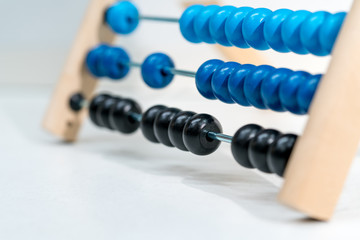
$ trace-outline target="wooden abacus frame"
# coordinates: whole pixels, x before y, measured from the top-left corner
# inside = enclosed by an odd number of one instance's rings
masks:
[[[356,39],[360,39],[360,0],[354,0],[353,5],[344,23],[334,48],[328,71],[320,82],[309,112],[309,119],[303,134],[298,140],[286,170],[284,184],[279,195],[279,200],[283,203],[304,213],[313,218],[320,220],[328,220],[332,216],[352,162],[357,150],[360,137],[359,125],[360,121],[360,72],[357,65],[360,61],[360,45],[356,44]],[[97,80],[86,71],[84,62],[88,50],[101,42],[111,43],[116,36],[104,24],[104,12],[116,0],[93,0],[89,7],[83,24],[77,37],[54,94],[48,111],[45,117],[44,128],[68,142],[75,141],[86,113],[84,110],[77,114],[69,108],[69,99],[75,92],[81,92],[88,100],[92,95],[96,86]]]

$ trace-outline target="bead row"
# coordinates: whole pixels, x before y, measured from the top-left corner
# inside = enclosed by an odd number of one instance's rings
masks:
[[[202,65],[198,70],[196,76],[196,86],[201,95],[208,99],[218,99],[223,102],[231,104],[235,102],[243,106],[253,106],[259,109],[269,109],[279,112],[288,111],[295,114],[306,114],[308,110],[322,75],[312,75],[303,71],[293,71],[288,69],[282,68],[277,69],[267,65],[256,66],[249,64],[242,65],[234,62],[229,62],[225,63],[220,60],[209,60]]]
[[[171,147],[175,147],[181,150],[190,152],[197,155],[208,155],[216,151],[220,145],[220,141],[210,136],[222,133],[222,127],[218,120],[212,116],[207,114],[199,114],[189,111],[182,111],[176,108],[171,108],[161,105],[157,105],[150,108],[143,114],[139,105],[133,100],[105,94],[99,94],[93,98],[89,105],[89,113],[91,121],[97,126],[118,131],[125,134],[133,133],[140,128],[145,138],[151,142],[156,143],[161,143],[166,146]],[[280,176],[283,176],[289,158],[296,141],[297,136],[292,134],[282,134],[276,130],[268,129],[264,129],[257,125],[249,124],[239,129],[231,139],[231,150],[234,157],[241,166],[248,168],[256,168],[261,171],[267,173],[275,173]],[[81,94],[75,94],[70,98],[69,105],[75,111],[82,110],[84,98]]]
[[[216,43],[226,46],[235,46],[241,48],[247,48],[251,47],[258,50],[263,50],[272,49],[279,52],[293,52],[299,54],[306,54],[310,53],[319,56],[329,55],[332,49],[346,16],[346,12],[341,12],[333,14],[324,11],[312,12],[302,10],[298,11],[294,11],[287,9],[281,9],[274,11],[264,8],[260,8],[225,6],[222,7],[214,5],[207,6],[199,5],[193,5],[186,9],[178,21],[171,19],[171,22],[179,22],[180,29],[182,34],[185,39],[193,43],[198,43],[203,42],[211,44]],[[140,19],[149,19],[161,21],[169,21],[169,18],[146,17],[140,16],[137,7],[132,3],[128,1],[120,1],[108,9],[106,15],[106,20],[109,25],[116,33],[123,34],[128,34],[132,32],[137,28]]]
[[[281,68],[277,69],[268,65],[256,66],[248,64],[243,65],[233,62],[229,62],[225,63],[220,60],[209,60],[200,66],[195,75],[195,80],[196,86],[201,95],[208,99],[218,99],[223,102],[229,104],[236,103],[243,106],[253,106],[260,109],[269,109],[280,112],[289,111],[295,114],[306,114],[308,110],[322,75],[312,75],[306,72],[300,71],[293,71],[289,69]],[[97,77],[109,77],[113,79],[120,79],[125,77],[128,73],[131,65],[130,58],[124,49],[105,45],[100,45],[89,52],[86,62],[90,72]],[[173,71],[175,66],[170,57],[162,53],[156,53],[148,56],[142,64],[138,64],[141,68],[142,77],[144,81],[149,87],[157,89],[165,87],[170,84],[174,77]]]
[[[329,55],[343,23],[346,13],[342,12],[334,14],[322,11],[312,13],[304,10],[298,11],[294,11],[287,9],[281,9],[274,12],[265,8],[259,8],[255,9],[248,7],[242,7],[238,8],[231,6],[226,6],[222,7],[213,5],[207,6],[195,5],[188,8],[183,14],[180,20],[180,28],[183,35],[188,41],[195,43],[203,42],[210,43],[217,43],[226,46],[235,46],[241,48],[247,48],[251,47],[258,50],[266,50],[271,48],[276,51],[281,52],[293,52],[299,54],[306,54],[311,53],[318,56],[322,56]]]

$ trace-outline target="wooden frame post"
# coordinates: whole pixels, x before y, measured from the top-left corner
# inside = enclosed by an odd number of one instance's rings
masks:
[[[309,119],[305,130],[296,145],[285,174],[285,181],[279,196],[281,202],[306,214],[318,220],[328,220],[332,216],[345,181],[352,161],[356,154],[360,137],[360,45],[358,41],[360,37],[360,0],[354,0],[352,8],[348,14],[334,48],[333,55],[328,71],[321,81],[313,101],[309,114]]]
[[[76,113],[69,108],[69,99],[74,93],[81,92],[85,97],[89,99],[95,89],[97,82],[95,78],[89,74],[85,67],[84,61],[89,50],[101,42],[111,43],[114,39],[115,35],[105,24],[104,16],[106,9],[116,0],[92,0],[90,4],[79,32],[73,46],[60,79],[57,85],[48,110],[43,123],[44,128],[53,134],[58,136],[62,139],[70,142],[75,141],[83,120],[86,115],[86,110]]]

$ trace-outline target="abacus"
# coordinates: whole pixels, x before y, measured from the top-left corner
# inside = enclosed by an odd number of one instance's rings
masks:
[[[263,172],[284,176],[284,183],[279,195],[281,202],[319,220],[328,220],[332,216],[360,139],[360,132],[356,131],[360,118],[360,75],[356,65],[360,59],[360,48],[355,42],[360,36],[360,2],[355,0],[349,13],[338,13],[298,11],[283,9],[273,11],[263,8],[255,9],[247,7],[193,5],[187,8],[180,18],[157,17],[141,15],[137,7],[129,1],[93,0],[88,11],[52,100],[43,126],[52,133],[69,142],[75,141],[80,127],[88,108],[91,121],[96,125],[128,134],[140,128],[143,134],[149,141],[200,155],[212,154],[218,147],[221,141],[230,143],[233,156],[240,165],[247,168],[256,168]],[[158,89],[166,87],[177,74],[193,78],[199,93],[206,99],[219,100],[227,104],[237,103],[242,106],[249,106],[281,112],[288,111],[294,114],[309,114],[309,119],[302,136],[281,133],[272,129],[264,129],[258,125],[250,124],[240,128],[233,136],[223,134],[221,125],[215,117],[160,105],[154,106],[143,113],[138,103],[134,100],[105,94],[93,95],[99,76],[116,80],[124,78],[131,68],[140,68],[143,80],[149,87]],[[326,75],[315,75],[302,71],[294,71],[282,68],[278,69],[267,65],[257,66],[214,59],[207,61],[197,69],[183,70],[177,69],[171,58],[163,53],[150,54],[142,63],[133,62],[124,48],[112,46],[115,34],[129,34],[136,29],[141,21],[164,21],[177,24],[185,40],[194,43],[216,44],[261,50],[272,49],[279,52],[290,52],[320,56],[333,55]]]

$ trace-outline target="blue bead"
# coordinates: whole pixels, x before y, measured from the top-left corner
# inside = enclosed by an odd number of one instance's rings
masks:
[[[230,76],[237,68],[241,66],[239,63],[233,62],[228,62],[223,64],[217,69],[213,75],[211,83],[212,89],[215,96],[221,101],[225,103],[234,103],[234,101],[232,98],[228,88],[228,81]]]
[[[283,23],[293,11],[286,9],[279,9],[266,19],[266,21],[264,25],[264,36],[266,40],[270,47],[276,51],[281,52],[289,52],[289,50],[284,43],[283,40],[281,36],[282,27]]]
[[[257,8],[259,9],[255,9],[248,13],[248,14],[244,20],[242,31],[245,39],[250,46],[258,50],[265,50],[269,49],[269,46],[266,41],[264,35],[264,24],[266,19],[272,12],[271,10],[263,8]]]
[[[106,21],[109,25],[113,31],[119,34],[128,34],[134,31],[137,27],[139,23],[139,13],[135,5],[128,1],[120,1],[112,6],[107,10],[106,17]]]
[[[320,28],[319,35],[319,40],[323,49],[330,54],[338,35],[341,28],[344,20],[346,16],[346,12],[341,12],[328,16],[326,22],[323,23]]]
[[[195,79],[196,81],[196,86],[200,94],[204,97],[212,100],[216,99],[212,89],[212,79],[213,75],[215,72],[224,62],[220,60],[214,59],[213,60],[209,60],[202,64],[197,71]]]
[[[195,33],[202,42],[208,43],[210,44],[215,43],[215,41],[212,36],[210,32],[210,20],[213,15],[220,9],[220,7],[216,5],[209,5],[204,8],[195,19],[194,24]]]
[[[246,97],[244,91],[244,86],[245,80],[250,71],[254,69],[255,67],[256,66],[250,64],[246,64],[238,67],[230,76],[228,82],[228,88],[232,99],[237,103],[243,106],[251,106]]]
[[[292,51],[298,54],[306,54],[309,52],[308,51],[304,46],[301,40],[301,26],[302,24],[311,13],[307,11],[303,10],[293,12],[284,22],[282,26],[282,38],[286,46]]]
[[[143,63],[141,69],[142,76],[144,81],[149,87],[158,89],[166,87],[172,80],[174,76],[169,70],[170,69],[174,68],[174,64],[170,57],[162,53],[156,53],[147,57]]]
[[[131,68],[127,65],[130,61],[130,59],[128,55],[124,49],[117,47],[111,47],[113,48],[109,48],[104,52],[103,61],[102,60],[103,65],[107,70],[107,76],[112,79],[114,80],[118,80],[124,78],[128,73],[130,69]]]
[[[300,107],[303,111],[307,113],[308,111],[314,95],[317,89],[317,87],[322,77],[321,73],[318,75],[312,76],[305,81],[301,83],[301,84],[297,93],[297,101]]]
[[[215,14],[214,13],[210,20],[210,31],[211,35],[215,41],[216,42],[224,46],[231,46],[231,44],[227,38],[226,34],[225,33],[225,28],[226,22],[229,17],[236,8],[232,6],[223,6],[225,7],[221,7]]]
[[[263,100],[264,103],[266,107],[274,111],[281,112],[285,111],[279,96],[279,91],[281,83],[287,79],[291,73],[294,73],[292,71],[288,69],[281,68],[273,71],[272,74],[265,78],[261,85],[261,93]]]
[[[319,36],[320,27],[324,24],[325,24],[327,19],[331,14],[327,12],[321,11],[313,13],[302,23],[301,27],[301,41],[306,49],[311,53],[318,56],[324,56],[329,54],[329,52],[328,52],[322,48],[320,41]]]
[[[106,73],[105,69],[103,69],[99,68],[99,63],[101,59],[101,57],[105,50],[109,48],[107,45],[104,45],[102,44],[90,50],[86,58],[86,64],[87,68],[91,74],[98,78],[107,76],[106,75]]]
[[[244,92],[247,99],[250,104],[255,107],[261,109],[267,109],[267,108],[264,103],[261,94],[261,84],[266,77],[274,71],[274,68],[270,66],[266,65],[262,65],[257,67],[253,70],[249,72],[249,73],[245,80],[244,87]]]
[[[250,47],[245,40],[243,34],[242,28],[244,20],[247,15],[254,8],[248,7],[240,7],[232,12],[229,16],[225,24],[225,33],[229,42],[233,45],[240,48],[248,48]]]
[[[194,28],[194,23],[195,19],[204,8],[204,6],[200,5],[193,5],[186,9],[183,13],[179,21],[180,30],[184,38],[188,41],[194,43],[200,43],[201,41],[197,35]]]
[[[279,95],[285,109],[295,114],[306,114],[305,110],[300,107],[297,100],[297,93],[301,84],[305,81],[311,76],[310,74],[306,72],[298,71],[299,72],[295,72],[282,83],[280,87]]]

